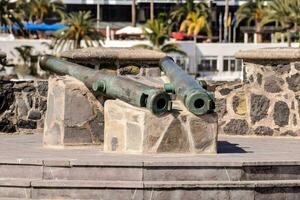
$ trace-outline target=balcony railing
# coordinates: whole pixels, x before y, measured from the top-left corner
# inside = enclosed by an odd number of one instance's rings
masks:
[[[98,4],[96,3],[107,5],[131,5],[132,1],[133,0],[62,0],[67,4]],[[179,2],[183,2],[182,3],[186,2],[186,0],[154,0],[155,3],[171,3],[175,4]],[[229,0],[229,4],[232,5],[239,5],[247,1],[248,0]],[[225,5],[225,0],[212,0],[218,5]],[[151,0],[136,0],[136,4],[143,3],[150,3]],[[195,3],[200,2],[206,1],[209,2],[209,0],[194,0]]]

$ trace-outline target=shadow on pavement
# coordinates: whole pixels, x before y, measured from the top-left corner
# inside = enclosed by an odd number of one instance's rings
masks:
[[[218,141],[218,150],[217,148],[218,153],[254,153],[251,151],[244,150],[250,147],[239,147],[239,144],[234,144],[227,141]]]

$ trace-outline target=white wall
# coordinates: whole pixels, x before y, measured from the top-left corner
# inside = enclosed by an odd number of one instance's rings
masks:
[[[48,47],[48,46],[43,43],[49,43],[52,41],[48,40],[38,40],[20,39],[22,40],[17,39],[16,40],[8,41],[0,41],[0,50],[6,53],[7,55],[7,59],[11,62],[15,64],[20,63],[19,55],[18,52],[13,48],[18,47],[24,45],[26,45],[33,46],[36,51],[35,53],[48,54],[52,53],[51,49],[50,51]]]
[[[202,57],[209,56],[218,56],[217,67],[218,69],[222,69],[224,56],[233,57],[235,53],[241,50],[248,50],[260,48],[275,47],[287,47],[287,43],[263,43],[259,44],[247,43],[248,44],[242,43],[200,43],[196,44],[192,41],[184,41],[180,42],[176,42],[182,50],[184,50],[188,54],[187,65],[189,73],[197,73],[197,64],[198,60]],[[45,43],[49,43],[51,40],[17,40],[19,39],[11,41],[0,41],[0,50],[6,52],[8,56],[8,60],[10,60],[14,63],[18,63],[19,58],[18,54],[14,49],[15,47],[23,45],[27,45],[34,46],[36,50],[41,53],[52,53],[52,51],[48,49],[47,45],[42,44]],[[107,47],[131,47],[138,44],[151,44],[147,41],[133,40],[108,40],[110,41],[105,41],[104,46]],[[294,47],[299,47],[299,44],[295,43],[291,45]],[[218,74],[219,77],[225,76],[225,74]],[[232,76],[234,74],[228,74],[228,76]]]

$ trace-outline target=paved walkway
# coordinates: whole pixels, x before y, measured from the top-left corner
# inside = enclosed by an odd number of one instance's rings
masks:
[[[27,163],[39,163],[45,160],[62,160],[88,162],[118,162],[116,163],[129,162],[133,163],[140,162],[148,162],[165,163],[174,162],[183,164],[186,163],[192,164],[207,163],[215,164],[220,163],[234,164],[249,163],[257,164],[257,162],[271,162],[274,164],[273,162],[283,162],[286,164],[300,164],[300,139],[294,138],[282,138],[260,137],[235,137],[223,136],[219,137],[219,146],[217,155],[198,155],[176,154],[161,154],[151,155],[153,154],[143,155],[129,154],[123,155],[115,153],[103,153],[100,148],[70,149],[51,149],[42,147],[42,135],[24,135],[10,136],[0,135],[0,163],[12,162]]]

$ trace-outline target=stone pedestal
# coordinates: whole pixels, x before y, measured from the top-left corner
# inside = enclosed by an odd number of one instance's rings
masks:
[[[83,83],[74,78],[69,76],[49,78],[49,86],[47,107],[48,107],[45,118],[45,122],[43,144],[46,146],[90,145],[99,145],[103,144],[103,107],[99,102]]]
[[[217,124],[217,115],[214,113],[201,116],[196,116],[187,111],[185,107],[179,102],[175,100],[172,112],[163,116],[158,117],[154,115],[146,109],[132,106],[120,100],[107,100],[105,104],[104,114],[105,118],[105,124],[104,151],[127,153],[169,153],[217,153],[217,135],[218,131]]]

